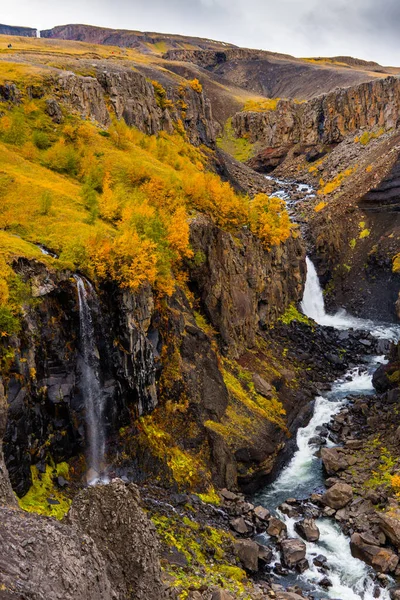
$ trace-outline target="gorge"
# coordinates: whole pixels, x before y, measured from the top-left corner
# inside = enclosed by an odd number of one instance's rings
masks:
[[[400,391],[399,362],[400,318],[399,123],[399,70],[352,59],[302,59],[200,39],[72,25],[46,30],[42,38],[0,37],[0,540],[0,599],[207,600],[396,599],[400,597]]]

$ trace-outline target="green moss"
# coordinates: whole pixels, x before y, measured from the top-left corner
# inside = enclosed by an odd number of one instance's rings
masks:
[[[230,117],[226,123],[222,134],[223,135],[217,138],[217,146],[232,156],[237,160],[241,162],[247,162],[254,154],[254,146],[248,139],[236,137],[232,124],[232,120]]]
[[[355,238],[353,238],[349,243],[350,248],[354,249],[356,247],[356,243],[357,243]]]
[[[202,525],[187,517],[172,516],[168,517],[155,513],[151,517],[162,543],[169,548],[177,550],[185,556],[188,564],[184,569],[170,564],[166,566],[167,572],[175,580],[173,585],[181,599],[187,598],[189,591],[198,589],[203,585],[217,585],[234,594],[243,594],[246,584],[252,585],[247,580],[246,572],[231,562],[234,537],[224,530]],[[247,595],[240,598],[251,598]]]
[[[40,474],[35,466],[31,466],[32,485],[27,494],[22,498],[18,500],[20,507],[26,511],[52,517],[61,520],[69,510],[71,503],[71,499],[66,497],[61,491],[59,491],[54,483],[54,478],[60,476],[68,479],[69,468],[68,464],[64,462],[57,465],[53,468],[47,464],[45,473]]]
[[[370,234],[370,230],[366,229],[364,229],[360,232],[359,237],[361,239],[363,239],[369,236]]]
[[[299,312],[295,305],[291,304],[286,310],[284,314],[280,317],[279,321],[287,325],[288,325],[293,321],[297,321],[310,326],[312,325],[310,319],[303,314]]]

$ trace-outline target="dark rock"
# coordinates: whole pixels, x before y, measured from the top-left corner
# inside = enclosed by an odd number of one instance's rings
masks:
[[[275,517],[271,517],[267,530],[267,533],[271,536],[280,539],[286,536],[287,534],[287,528],[285,524],[280,520]]]
[[[250,540],[236,540],[234,544],[236,553],[245,569],[249,571],[257,572],[258,570],[259,547],[258,544]]]
[[[304,559],[306,554],[306,545],[301,540],[295,539],[286,539],[281,542],[281,546],[282,558],[285,565],[289,568],[293,568],[298,563]]]
[[[56,100],[52,99],[47,99],[46,102],[45,112],[50,116],[55,123],[59,124],[63,122],[63,114],[61,109],[59,105]]]
[[[300,573],[302,573],[309,569],[309,563],[307,559],[305,558],[296,563],[296,570]]]
[[[338,471],[346,469],[348,465],[347,461],[344,455],[335,448],[323,448],[321,452],[321,458],[325,469],[328,475],[335,475]]]
[[[329,589],[333,585],[331,581],[328,577],[324,577],[323,579],[319,581],[319,585],[325,589]]]
[[[365,542],[360,534],[354,533],[351,538],[350,544],[352,555],[370,565],[378,571],[382,573],[390,573],[395,571],[399,561],[398,557],[392,550],[371,545]]]
[[[313,564],[318,567],[323,567],[327,563],[327,559],[326,557],[322,555],[317,555],[313,560]]]
[[[255,516],[262,521],[268,521],[270,517],[271,516],[269,510],[261,506],[257,506],[253,511]]]
[[[310,542],[315,542],[319,540],[320,534],[318,527],[313,519],[307,518],[295,523],[295,528],[296,532],[304,539]]]
[[[324,504],[331,508],[336,509],[340,509],[344,507],[352,500],[353,496],[353,492],[351,486],[347,484],[343,483],[338,483],[333,486],[324,494],[323,499]]]

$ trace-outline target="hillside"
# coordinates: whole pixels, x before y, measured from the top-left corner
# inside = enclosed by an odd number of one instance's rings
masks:
[[[400,288],[400,83],[396,69],[347,57],[304,59],[183,36],[114,30],[69,24],[49,31],[41,38],[0,35],[0,598],[6,600],[255,600],[311,600],[318,597],[397,600],[400,556],[400,485],[399,348]]]

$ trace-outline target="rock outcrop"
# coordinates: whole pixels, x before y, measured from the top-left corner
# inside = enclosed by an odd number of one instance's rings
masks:
[[[161,569],[159,561],[159,545],[155,528],[140,506],[140,496],[138,488],[132,484],[127,486],[121,480],[115,480],[106,486],[89,487],[76,496],[68,515],[68,521],[74,528],[85,533],[93,539],[105,562],[107,575],[112,584],[113,591],[118,598],[137,600],[158,600],[163,597],[164,588],[161,579]]]
[[[263,112],[239,112],[231,119],[237,137],[246,137],[252,143],[258,142],[265,148],[287,148],[299,144],[306,147],[315,146],[319,144],[336,144],[342,141],[346,135],[363,128],[370,129],[381,127],[387,130],[397,127],[400,116],[400,81],[392,76],[387,78],[364,83],[350,88],[337,90],[300,104],[290,100],[280,100],[276,109]]]
[[[0,24],[0,35],[18,36],[25,37],[37,37],[37,29],[26,27],[16,26],[12,26]]]
[[[191,270],[191,280],[198,290],[206,312],[212,323],[219,330],[224,345],[231,355],[240,355],[247,347],[253,347],[256,333],[259,328],[272,323],[291,303],[300,301],[303,293],[303,285],[305,274],[305,257],[303,245],[299,239],[290,238],[285,244],[272,248],[269,253],[264,250],[260,241],[244,230],[239,236],[240,248],[231,235],[212,225],[205,218],[199,217],[191,223],[191,243],[194,250],[204,256],[203,264]]]

